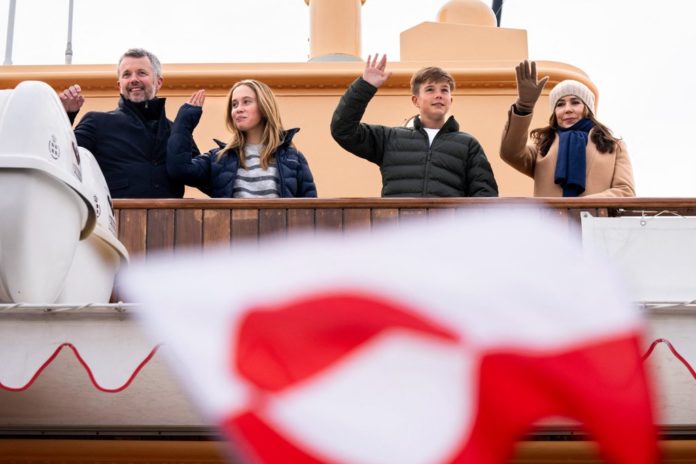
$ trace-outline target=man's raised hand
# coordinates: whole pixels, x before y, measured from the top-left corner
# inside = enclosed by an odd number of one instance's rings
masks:
[[[84,98],[81,92],[81,88],[79,85],[75,84],[64,90],[63,92],[58,95],[64,108],[68,113],[74,113],[78,112],[84,103]]]

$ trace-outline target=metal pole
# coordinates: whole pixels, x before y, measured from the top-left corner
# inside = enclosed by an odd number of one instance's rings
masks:
[[[65,54],[65,64],[72,64],[72,58],[73,54],[72,47],[72,40],[73,18],[73,0],[69,0],[69,8],[68,29],[68,33],[67,44]]]
[[[3,65],[12,65],[13,36],[14,30],[15,10],[16,0],[10,0],[8,18],[7,36],[6,43],[6,49],[4,61]]]
[[[497,22],[497,26],[500,27],[502,14],[503,2],[505,0],[493,0],[492,5],[492,9],[496,16]]]

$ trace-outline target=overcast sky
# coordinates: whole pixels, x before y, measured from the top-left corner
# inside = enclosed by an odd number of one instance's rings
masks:
[[[502,27],[528,29],[530,59],[566,62],[579,67],[587,73],[600,90],[598,118],[626,141],[634,166],[638,195],[643,196],[696,196],[696,150],[691,136],[696,130],[696,97],[691,84],[696,81],[696,30],[693,26],[696,3],[692,0],[663,0],[659,2],[628,0],[507,0],[504,5]],[[226,62],[276,62],[307,61],[310,11],[303,0],[143,0],[133,3],[102,0],[75,0],[73,41],[74,63],[114,63],[125,49],[132,46],[141,46],[153,50],[165,63]],[[67,34],[68,0],[17,0],[13,58],[13,64],[63,64]],[[424,21],[434,21],[438,11],[447,0],[367,0],[362,10],[363,56],[378,50],[398,60],[400,32]],[[0,44],[4,58],[9,0],[0,0]]]

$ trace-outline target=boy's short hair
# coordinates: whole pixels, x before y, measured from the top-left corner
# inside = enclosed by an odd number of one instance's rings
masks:
[[[416,72],[412,77],[410,82],[411,86],[412,95],[417,96],[421,85],[429,81],[438,82],[446,81],[448,83],[451,92],[455,90],[455,82],[452,76],[446,71],[438,67],[425,67]]]

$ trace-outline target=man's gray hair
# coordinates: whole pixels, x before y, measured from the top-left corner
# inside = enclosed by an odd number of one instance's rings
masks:
[[[161,78],[162,76],[161,64],[158,58],[152,53],[142,48],[130,48],[121,56],[118,62],[117,69],[117,75],[119,72],[120,65],[124,58],[129,57],[134,58],[138,58],[147,57],[151,63],[154,73],[157,78]]]

